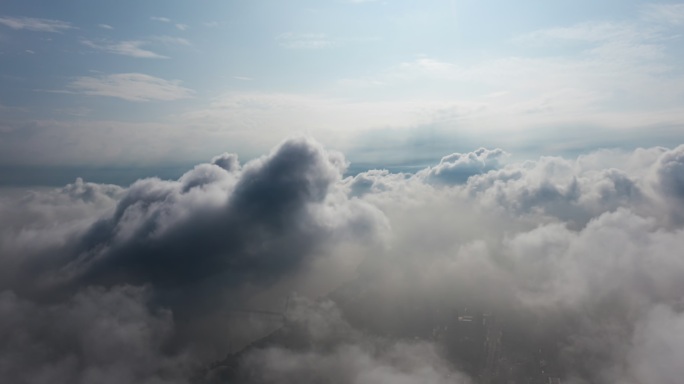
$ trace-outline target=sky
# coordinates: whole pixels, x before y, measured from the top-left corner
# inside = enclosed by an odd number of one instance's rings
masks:
[[[9,383],[91,384],[337,383],[341,384],[561,382],[575,384],[679,384],[684,376],[684,151],[683,4],[674,2],[392,1],[377,0],[257,1],[24,1],[5,0],[0,8],[0,375]]]
[[[0,169],[7,184],[63,184],[81,176],[105,182],[129,183],[148,172],[176,177],[196,163],[224,151],[236,152],[245,159],[256,157],[292,134],[308,135],[337,150],[343,150],[359,170],[380,166],[423,166],[453,151],[471,151],[481,146],[502,147],[515,156],[570,154],[605,147],[632,148],[681,142],[684,75],[681,70],[684,5],[676,2],[602,1],[517,2],[495,1],[205,1],[199,3],[186,1],[74,1],[64,5],[48,1],[7,1],[0,11]]]

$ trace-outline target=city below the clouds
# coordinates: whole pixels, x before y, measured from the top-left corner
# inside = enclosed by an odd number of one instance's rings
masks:
[[[0,8],[0,382],[27,384],[216,384],[220,383],[459,384],[680,384],[684,375],[684,106],[684,2],[619,0],[558,2],[446,0],[309,0],[209,1],[154,0],[92,1],[6,0]]]

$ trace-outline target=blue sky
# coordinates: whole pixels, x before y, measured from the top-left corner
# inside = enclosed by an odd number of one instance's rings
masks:
[[[0,168],[4,174],[63,168],[138,168],[183,167],[227,150],[247,159],[261,154],[286,137],[299,134],[311,135],[331,148],[342,150],[353,163],[375,166],[429,162],[451,152],[471,150],[481,146],[504,148],[515,156],[576,153],[602,147],[674,146],[684,140],[684,84],[683,61],[684,4],[676,2],[611,1],[361,1],[345,0],[291,1],[7,1],[0,7]]]

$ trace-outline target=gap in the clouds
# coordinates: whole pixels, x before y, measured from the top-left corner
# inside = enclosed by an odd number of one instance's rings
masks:
[[[61,186],[71,183],[78,178],[91,182],[127,186],[139,179],[150,177],[158,177],[162,179],[176,179],[195,165],[193,164],[185,165],[161,166],[123,167],[71,167],[9,166],[0,166],[0,187],[50,187]]]
[[[175,180],[194,167],[196,163],[182,165],[166,166],[116,167],[56,167],[0,166],[0,188],[7,189],[13,187],[60,187],[73,182],[78,178],[91,182],[127,186],[140,179],[152,177],[157,177],[163,180]],[[372,169],[385,169],[393,173],[414,173],[432,164],[439,162],[439,157],[431,161],[422,161],[414,163],[383,164],[375,163],[351,163],[344,176],[353,176]]]

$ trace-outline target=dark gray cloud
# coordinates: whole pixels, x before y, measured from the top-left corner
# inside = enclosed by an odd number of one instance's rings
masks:
[[[371,208],[343,200],[352,214],[345,217],[334,215],[321,216],[324,210],[335,210],[341,208],[337,202],[326,202],[346,166],[342,157],[325,151],[318,145],[306,140],[291,140],[278,147],[271,155],[247,164],[240,174],[231,173],[216,165],[199,165],[175,182],[147,179],[133,184],[119,202],[113,215],[95,224],[82,239],[79,258],[70,265],[76,280],[113,284],[130,283],[137,284],[150,283],[156,286],[176,286],[190,284],[221,273],[227,284],[241,284],[246,280],[273,279],[291,272],[333,237],[346,233],[361,237],[372,234],[376,218]]]

